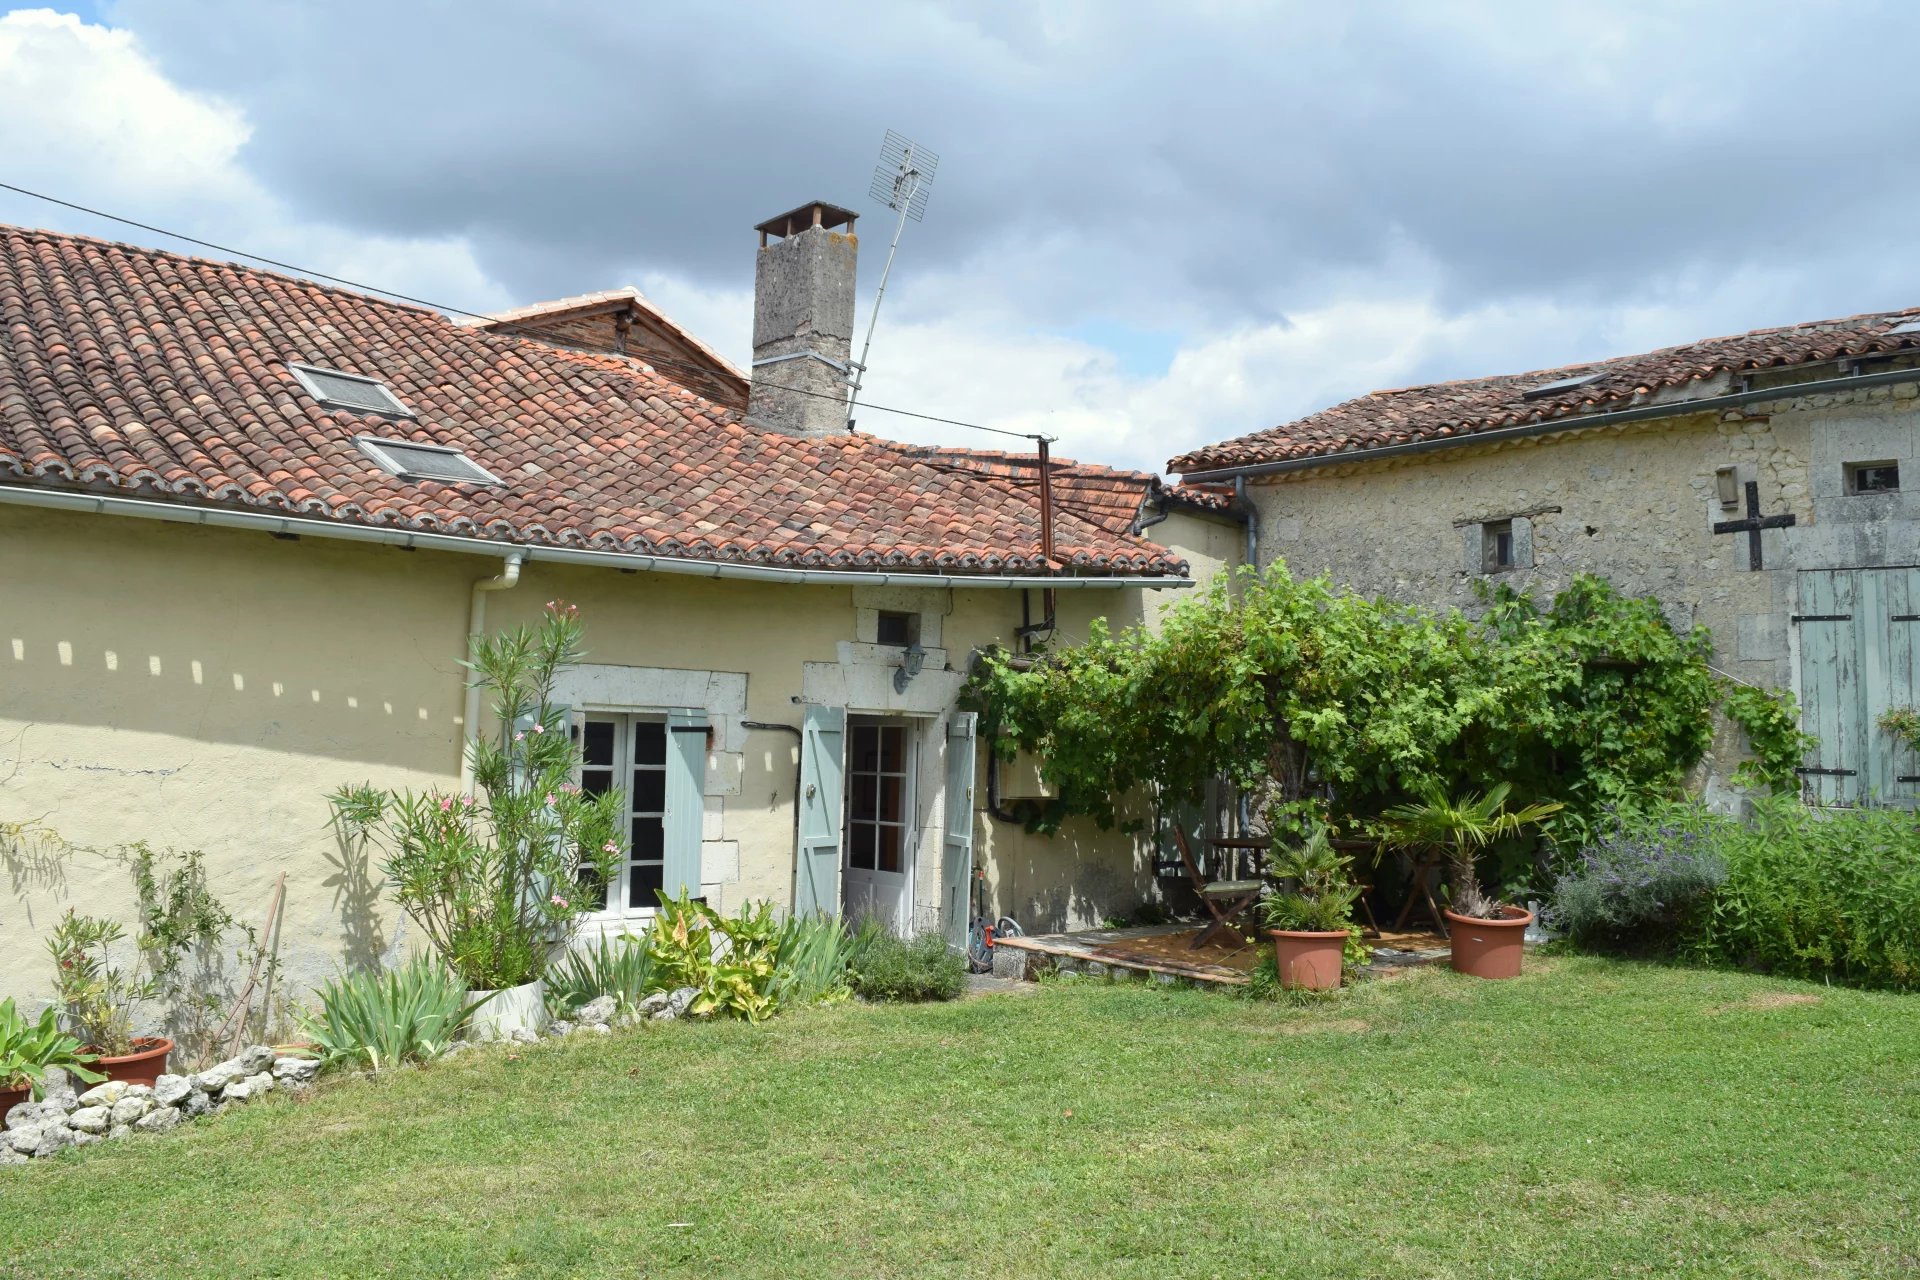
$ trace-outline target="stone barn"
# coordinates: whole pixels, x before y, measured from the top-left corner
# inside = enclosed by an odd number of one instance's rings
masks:
[[[1546,596],[1580,571],[1603,575],[1627,592],[1658,597],[1675,626],[1707,625],[1714,638],[1716,668],[1738,681],[1793,689],[1819,745],[1803,768],[1810,795],[1836,802],[1920,800],[1920,759],[1876,723],[1885,711],[1915,704],[1920,629],[1920,463],[1920,308],[1769,329],[1580,365],[1369,393],[1302,419],[1194,451],[1168,464],[1188,482],[1232,482],[1257,525],[1258,563],[1284,558],[1297,573],[1323,574],[1368,593],[1429,605],[1475,607],[1475,583],[1504,582]],[[1708,796],[1727,802],[1739,744],[1723,740],[1709,763]]]

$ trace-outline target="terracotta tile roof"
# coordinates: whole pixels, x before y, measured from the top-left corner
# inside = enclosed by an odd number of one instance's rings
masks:
[[[745,412],[748,399],[748,376],[719,353],[676,323],[632,285],[616,289],[564,298],[503,311],[486,318],[459,318],[455,323],[528,336],[596,354],[620,351],[651,361],[656,372],[721,405]]]
[[[1525,373],[1374,392],[1287,424],[1196,450],[1171,460],[1169,471],[1189,472],[1323,456],[1567,418],[1569,428],[1578,427],[1578,416],[1629,407],[1663,391],[1710,377],[1920,348],[1920,333],[1891,334],[1891,328],[1920,318],[1920,307],[1755,331],[1740,335],[1704,340],[1642,354]],[[1594,381],[1529,400],[1524,393],[1548,383],[1594,374]]]
[[[1069,511],[1113,533],[1127,533],[1159,478],[1149,473],[1118,469],[1056,457],[1050,459],[1056,509]],[[1029,491],[1038,491],[1038,454],[991,450],[978,450],[943,447],[915,447],[908,450],[915,459],[942,470],[996,476]]]
[[[1019,484],[928,465],[905,446],[861,436],[807,442],[760,431],[632,358],[576,353],[538,341],[459,326],[437,313],[245,267],[73,236],[0,228],[0,484],[82,489],[496,540],[769,565],[995,573],[1039,571],[1037,501]],[[1069,570],[1107,574],[1174,573],[1185,567],[1163,549],[1067,512],[1059,517],[1055,556]],[[353,442],[361,434],[458,447],[506,483],[497,487],[400,480],[375,467]],[[323,407],[294,380],[289,360],[384,380],[417,417],[396,421]]]

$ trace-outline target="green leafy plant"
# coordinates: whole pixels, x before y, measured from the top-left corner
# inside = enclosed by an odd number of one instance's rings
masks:
[[[580,760],[565,715],[550,699],[558,672],[584,657],[583,628],[576,608],[550,601],[540,624],[476,639],[469,667],[490,695],[499,730],[494,738],[476,736],[468,745],[479,795],[380,791],[368,785],[342,789],[331,797],[335,822],[350,839],[374,841],[386,850],[384,869],[404,910],[420,925],[444,961],[472,988],[508,988],[542,977],[559,946],[594,905],[576,886],[611,880],[621,851],[614,836],[621,800],[617,792],[588,797],[572,781]]]
[[[114,962],[112,949],[126,941],[125,929],[117,921],[79,915],[70,907],[49,935],[47,946],[55,967],[55,1002],[71,1028],[91,1050],[108,1057],[125,1055],[135,1050],[134,1024],[138,1008],[160,996],[159,984],[144,971],[144,957],[130,969]]]
[[[1324,828],[1318,828],[1302,844],[1289,848],[1276,843],[1271,862],[1271,875],[1289,887],[1261,901],[1260,912],[1268,928],[1286,931],[1343,932],[1351,928],[1350,913],[1361,892],[1350,876],[1351,859],[1335,851]]]
[[[851,965],[851,985],[854,992],[867,1000],[899,1002],[940,1001],[956,999],[966,989],[966,961],[948,946],[941,935],[927,932],[906,941],[884,930],[870,935]]]
[[[549,1011],[556,1017],[567,1017],[583,1005],[602,996],[612,996],[620,1013],[633,1013],[645,996],[661,988],[645,935],[624,934],[613,940],[602,935],[593,945],[571,949],[546,973],[546,1000]]]
[[[136,941],[144,965],[155,986],[155,997],[168,1008],[168,1023],[186,1058],[201,1062],[213,1056],[219,1028],[228,1011],[218,970],[227,937],[237,936],[239,958],[258,948],[254,929],[238,921],[209,888],[201,851],[156,851],[142,840],[124,848],[134,885],[138,915]],[[274,958],[266,956],[266,986],[272,986]]]
[[[1450,795],[1437,784],[1429,783],[1418,790],[1419,799],[1387,808],[1376,829],[1389,846],[1412,850],[1431,850],[1440,853],[1447,862],[1451,906],[1458,914],[1480,918],[1496,918],[1501,904],[1482,890],[1476,872],[1476,855],[1495,840],[1520,834],[1547,821],[1563,807],[1559,802],[1539,802],[1513,810],[1506,807],[1511,785],[1500,781],[1484,792]]]
[[[400,967],[384,972],[357,972],[329,980],[318,990],[319,1010],[304,1010],[295,1015],[301,1031],[315,1046],[324,1067],[363,1066],[377,1071],[406,1062],[426,1062],[443,1054],[471,1013],[486,1001],[468,1001],[466,986],[433,956],[417,956]]]
[[[772,990],[777,969],[774,948],[781,930],[768,903],[750,904],[738,915],[729,918],[707,904],[685,895],[672,898],[660,893],[661,908],[647,939],[652,961],[661,989],[692,988],[696,993],[688,1006],[689,1014],[737,1016],[756,1023],[776,1013],[779,1004]]]
[[[769,989],[779,1008],[843,1000],[851,994],[848,974],[860,944],[843,923],[813,914],[791,917],[782,924],[773,946],[775,970]]]
[[[1800,729],[1800,712],[1792,691],[1728,683],[1721,710],[1746,733],[1752,757],[1735,768],[1735,780],[1747,786],[1780,794],[1796,794],[1801,780],[1796,771],[1819,740]],[[1881,717],[1881,727],[1902,735],[1911,746],[1915,739],[1887,723],[1897,712],[1890,711]],[[1911,719],[1911,733],[1920,735],[1920,713],[1903,709]]]
[[[35,1097],[41,1096],[45,1071],[50,1068],[63,1068],[83,1082],[97,1082],[106,1078],[90,1069],[98,1055],[82,1052],[79,1040],[59,1029],[55,1010],[51,1007],[43,1011],[37,1022],[29,1022],[17,1012],[14,999],[0,1000],[0,1090],[30,1086]]]
[[[1900,809],[1817,809],[1786,796],[1757,801],[1751,822],[1718,821],[1710,827],[1710,848],[1725,864],[1725,878],[1688,936],[1682,952],[1697,960],[1756,968],[1787,975],[1906,990],[1920,989],[1920,818]]]
[[[1911,750],[1920,750],[1920,710],[1910,706],[1888,708],[1879,716],[1876,723],[1880,729],[1898,739]]]

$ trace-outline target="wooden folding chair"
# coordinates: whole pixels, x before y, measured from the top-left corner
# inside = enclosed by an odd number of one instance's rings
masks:
[[[1176,825],[1170,828],[1184,866],[1201,901],[1213,917],[1213,921],[1199,932],[1189,946],[1190,951],[1200,949],[1218,935],[1241,936],[1232,921],[1246,911],[1259,896],[1264,886],[1263,880],[1208,880],[1201,871],[1183,830]]]

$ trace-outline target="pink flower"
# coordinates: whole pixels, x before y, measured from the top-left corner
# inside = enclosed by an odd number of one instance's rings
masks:
[[[515,742],[519,742],[524,741],[526,734],[523,732],[516,732],[514,739]]]
[[[558,907],[565,908],[569,905],[567,900],[557,895],[553,895],[551,899],[552,904]]]
[[[545,805],[548,807],[554,807],[557,802],[554,793],[548,793],[545,798]]]
[[[577,794],[580,789],[576,784],[570,783],[566,783],[561,786],[562,792],[569,794]]]
[[[611,840],[603,844],[602,849],[606,852],[614,854],[618,853],[619,849],[616,843]]]
[[[544,732],[543,725],[536,721],[531,728],[532,733],[539,734]]]
[[[453,804],[451,797],[442,797],[439,805],[441,812],[446,812],[450,810]]]

